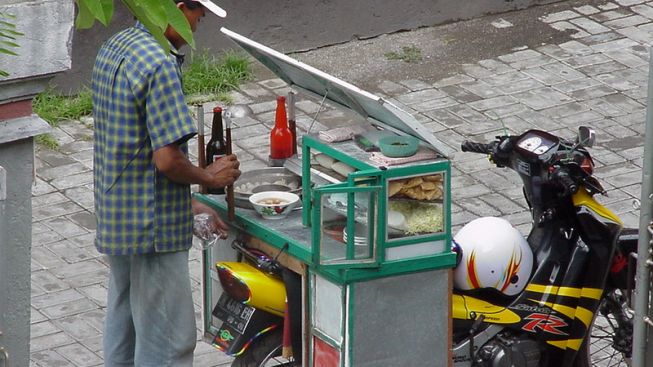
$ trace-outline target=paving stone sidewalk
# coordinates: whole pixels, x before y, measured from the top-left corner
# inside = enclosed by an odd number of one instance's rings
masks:
[[[533,20],[570,34],[572,40],[559,44],[544,44],[536,48],[518,48],[509,53],[472,63],[461,60],[461,72],[431,84],[420,79],[378,80],[373,91],[408,110],[441,140],[458,151],[462,140],[488,141],[506,129],[513,134],[532,128],[539,128],[572,138],[579,125],[588,125],[597,130],[597,145],[591,151],[597,162],[596,176],[605,184],[610,196],[600,198],[631,227],[638,227],[638,211],[633,208],[633,200],[640,198],[649,60],[649,46],[653,41],[653,1],[617,0],[610,2],[595,1]],[[36,153],[36,183],[33,189],[33,209],[31,367],[86,367],[102,365],[101,333],[106,303],[107,263],[93,247],[95,224],[93,210],[92,163],[92,119],[62,123],[53,133],[60,146],[56,151],[39,146]],[[452,195],[453,227],[457,228],[477,216],[504,216],[526,234],[530,220],[516,175],[509,171],[494,168],[480,155],[458,153],[453,160]],[[248,83],[232,94],[234,103],[247,103],[255,111],[255,117],[235,120],[233,131],[237,152],[244,170],[266,167],[268,135],[274,118],[275,96],[288,93],[288,87],[280,79],[265,79]],[[199,250],[192,249],[190,262],[198,327],[198,344],[195,355],[195,367],[229,366],[231,360],[201,340],[201,271]],[[298,102],[298,125],[302,133],[349,124],[352,118],[341,111],[301,97]],[[197,152],[196,140],[192,140],[190,152]],[[510,27],[510,22],[498,22],[496,27]],[[210,112],[215,103],[206,103],[205,110]],[[205,120],[209,131],[210,115]]]

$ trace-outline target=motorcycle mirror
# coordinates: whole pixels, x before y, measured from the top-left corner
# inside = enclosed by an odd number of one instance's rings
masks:
[[[585,147],[591,147],[595,144],[596,136],[595,132],[592,128],[585,126],[580,126],[579,129],[578,133],[577,142],[581,145]]]

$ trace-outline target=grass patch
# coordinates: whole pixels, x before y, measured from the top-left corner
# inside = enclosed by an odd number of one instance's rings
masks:
[[[400,60],[409,63],[418,63],[423,59],[421,51],[422,50],[413,45],[410,46],[403,46],[401,52],[396,52],[394,51],[386,53],[385,56],[388,60]]]
[[[184,92],[190,99],[205,98],[208,100],[223,100],[228,99],[227,92],[237,88],[244,81],[252,79],[252,73],[249,60],[241,54],[229,50],[219,57],[211,56],[206,50],[197,54],[193,55],[192,62],[183,70],[183,84]]]
[[[205,102],[213,100],[220,100],[230,104],[231,100],[228,92],[238,88],[241,82],[250,80],[253,76],[249,60],[244,56],[235,52],[226,52],[220,57],[213,56],[206,50],[193,57],[192,62],[188,63],[183,70],[183,87],[187,103],[191,104]],[[57,127],[61,121],[70,120],[78,120],[82,117],[92,115],[92,94],[89,88],[84,88],[78,95],[66,96],[48,88],[37,96],[33,101],[33,110],[53,127]],[[57,149],[58,145],[56,139],[47,133],[36,138],[36,142],[51,149]]]
[[[65,120],[73,120],[92,114],[92,108],[91,91],[85,87],[79,94],[72,96],[66,96],[56,92],[49,88],[37,96],[33,102],[33,108],[35,112],[52,126],[58,126],[58,123]]]
[[[57,150],[59,146],[59,145],[56,139],[50,134],[46,133],[46,134],[39,135],[35,137],[35,140],[37,144],[41,145],[53,150]]]

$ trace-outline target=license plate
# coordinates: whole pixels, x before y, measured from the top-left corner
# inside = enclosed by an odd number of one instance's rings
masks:
[[[227,325],[239,333],[243,334],[253,315],[255,310],[253,307],[245,305],[235,300],[225,293],[223,293],[218,301],[215,308],[214,307],[213,315],[224,322]]]

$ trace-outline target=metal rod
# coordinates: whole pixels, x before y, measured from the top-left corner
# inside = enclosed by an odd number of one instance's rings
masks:
[[[3,358],[5,362],[5,367],[10,367],[9,354],[7,350],[5,348],[1,347],[0,348],[0,355],[4,357]]]
[[[650,319],[652,318],[646,317],[645,316],[644,321],[645,323],[651,326],[653,326],[653,320]]]
[[[639,230],[638,253],[639,254],[636,271],[635,302],[635,311],[633,329],[633,346],[632,367],[643,367],[651,365],[650,360],[647,364],[647,348],[653,349],[653,341],[648,342],[649,326],[643,320],[648,317],[650,296],[650,270],[647,266],[647,261],[649,257],[651,234],[649,230],[651,223],[651,215],[653,211],[653,203],[651,199],[653,180],[651,176],[653,168],[653,153],[652,149],[653,137],[653,75],[652,71],[653,59],[649,60],[649,72],[645,134],[644,155],[642,174],[640,219]],[[649,53],[653,56],[653,48]]]
[[[226,187],[226,196],[228,216],[229,221],[234,221],[235,217],[234,188],[232,184]],[[225,118],[225,126],[226,154],[231,156],[232,152],[232,148],[231,125],[231,119],[228,115]]]
[[[206,168],[205,140],[204,125],[204,111],[203,107],[200,103],[196,109],[198,125],[198,166],[203,169]],[[200,184],[199,188],[199,192],[203,194],[207,194],[207,188]]]
[[[288,110],[288,116],[289,128],[291,132],[292,136],[292,155],[298,155],[297,146],[297,136],[296,125],[295,102],[295,92],[290,91],[287,98]]]

